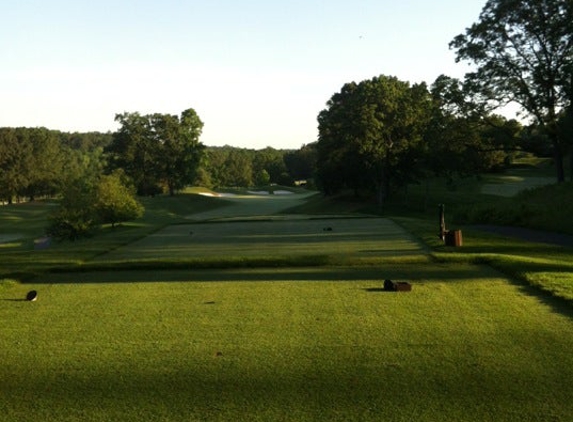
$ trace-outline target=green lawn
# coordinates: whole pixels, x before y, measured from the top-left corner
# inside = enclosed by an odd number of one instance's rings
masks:
[[[4,235],[17,235],[0,243],[1,272],[18,282],[0,282],[0,421],[496,421],[573,421],[573,307],[571,250],[498,237],[464,228],[463,248],[444,247],[437,238],[437,218],[395,218],[399,225],[386,218],[312,218],[282,214],[304,198],[211,198],[185,195],[174,198],[147,199],[144,219],[75,243],[54,244],[46,250],[33,250],[33,240],[40,233],[51,205],[19,205],[0,209],[0,228]],[[411,281],[413,292],[392,294],[381,289],[385,278]],[[37,302],[22,300],[32,288],[38,291]],[[464,194],[464,203],[479,189]],[[536,285],[560,298],[542,292]]]
[[[305,220],[298,219],[271,221],[225,222],[184,225],[173,225],[135,242],[98,257],[95,261],[112,262],[155,260],[187,260],[214,257],[231,258],[316,256],[339,257],[346,259],[353,257],[372,257],[421,254],[426,252],[425,248],[412,236],[389,219],[377,218],[341,218]]]
[[[38,284],[16,285],[1,294],[0,319],[5,322],[0,331],[0,421],[155,421],[282,420],[305,421],[382,421],[569,421],[573,416],[573,354],[572,311],[507,280],[489,268],[465,264],[451,265],[427,264],[409,268],[408,264],[372,268],[258,269],[152,273],[148,272],[52,274]],[[408,293],[382,292],[383,278],[402,279],[408,275],[414,290]],[[39,291],[37,302],[20,301],[31,288]]]

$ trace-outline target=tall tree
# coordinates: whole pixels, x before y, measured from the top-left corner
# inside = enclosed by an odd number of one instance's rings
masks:
[[[391,185],[402,185],[415,175],[424,132],[430,117],[431,105],[430,97],[425,84],[413,85],[389,76],[380,76],[372,79],[363,81],[359,84],[351,83],[346,85],[328,101],[327,108],[319,114],[318,168],[319,184],[327,191],[338,188],[343,184],[355,189],[372,187],[376,189],[380,206],[390,192]]]
[[[109,164],[113,169],[122,168],[134,181],[139,195],[151,195],[159,192],[160,188],[158,152],[158,145],[153,136],[149,116],[143,116],[137,112],[116,114],[115,119],[121,126],[113,135],[112,141],[105,150],[109,155]]]
[[[113,140],[106,150],[111,156],[111,164],[113,168],[121,168],[134,180],[139,194],[154,194],[160,192],[162,184],[168,187],[170,195],[174,195],[175,190],[192,183],[195,178],[204,150],[204,145],[199,142],[203,124],[193,109],[187,109],[181,113],[180,117],[174,115],[162,114],[141,115],[137,113],[125,113],[116,115],[116,120],[121,124],[121,128],[113,135]]]
[[[563,153],[564,141],[558,130],[558,117],[561,110],[571,105],[571,95],[573,80],[573,2],[569,0],[488,0],[480,15],[479,20],[452,41],[449,46],[456,51],[456,61],[472,61],[476,66],[476,70],[466,75],[466,82],[473,92],[495,106],[501,106],[515,102],[543,128],[552,143],[558,182],[564,181]]]
[[[23,194],[30,182],[29,173],[30,163],[32,159],[32,146],[28,139],[28,131],[24,128],[0,128],[0,200],[12,203],[14,199]]]
[[[151,126],[159,146],[158,150],[160,155],[160,173],[169,190],[169,194],[173,196],[176,190],[194,182],[204,149],[204,145],[199,142],[203,124],[199,117],[193,109],[186,109],[180,116],[161,114],[154,114],[151,118]]]
[[[122,170],[118,170],[111,174],[101,176],[94,190],[94,198],[90,206],[94,208],[94,212],[97,217],[98,222],[104,224],[111,224],[113,228],[115,224],[136,219],[143,215],[144,207],[135,199],[135,189],[127,185]]]
[[[287,152],[284,157],[284,161],[289,173],[294,180],[309,180],[314,177],[316,170],[317,151],[316,150],[316,142],[310,144],[304,145],[298,150]]]
[[[224,163],[225,172],[224,179],[224,186],[233,187],[249,187],[253,185],[253,172],[252,161],[248,150],[242,149],[232,149],[229,154],[228,154]]]
[[[30,200],[34,200],[37,195],[53,195],[58,191],[62,183],[64,163],[66,158],[64,155],[65,151],[56,132],[43,128],[33,128],[29,130],[29,141],[31,142],[32,154],[30,161],[29,176],[29,183],[25,191]]]
[[[508,120],[502,116],[491,114],[483,104],[476,104],[465,88],[462,82],[456,79],[441,74],[431,86],[431,94],[434,106],[431,122],[425,136],[428,150],[426,156],[427,164],[430,170],[437,174],[445,175],[451,182],[453,174],[469,175],[492,170],[503,166],[505,160],[516,147],[518,136],[521,130],[521,126],[516,120]]]

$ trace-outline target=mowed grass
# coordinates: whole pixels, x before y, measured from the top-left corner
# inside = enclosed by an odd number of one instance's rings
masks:
[[[219,261],[241,258],[262,257],[274,258],[304,256],[340,257],[338,259],[348,259],[352,257],[371,257],[422,254],[426,252],[422,244],[398,225],[388,219],[378,218],[339,218],[341,219],[290,220],[206,223],[183,225],[173,225],[135,242],[98,257],[94,262],[127,262],[153,260],[190,261],[215,257]]]
[[[13,269],[38,272],[31,284],[0,282],[0,421],[278,421],[516,421],[573,421],[573,330],[571,305],[526,285],[534,274],[555,280],[554,273],[570,274],[570,251],[506,240],[464,229],[464,248],[448,248],[438,243],[435,220],[397,219],[434,251],[430,254],[414,237],[389,220],[379,218],[296,220],[267,221],[267,208],[263,220],[182,224],[192,208],[211,218],[225,217],[236,204],[220,208],[210,197],[193,208],[193,199],[165,198],[148,205],[149,215],[142,221],[75,244],[57,244],[46,250],[31,252],[31,246],[5,246],[1,259]],[[410,280],[414,291],[407,293],[383,292],[383,279]],[[313,267],[272,267],[289,255],[300,265],[309,256],[329,257]],[[238,268],[237,260],[243,258],[266,268]],[[22,300],[31,288],[40,292],[36,303]],[[210,261],[218,269],[198,270],[201,261]],[[492,268],[490,264],[512,276],[513,282]],[[248,202],[242,209],[264,210]]]
[[[571,309],[506,279],[487,267],[466,264],[448,265],[428,263],[414,266],[399,263],[380,267],[344,267],[145,272],[50,274],[30,285],[14,285],[0,294],[0,318],[4,322],[0,330],[0,421],[381,421],[570,421],[573,417],[573,329]],[[414,289],[408,293],[387,293],[381,289],[385,277],[411,280]],[[30,288],[40,292],[36,303],[21,300]]]

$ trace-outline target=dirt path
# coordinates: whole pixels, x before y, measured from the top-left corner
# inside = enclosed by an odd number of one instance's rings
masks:
[[[573,247],[573,236],[565,234],[522,228],[506,226],[486,225],[475,225],[470,228],[480,230],[500,235],[517,238],[528,241],[541,243],[545,243],[568,247]]]

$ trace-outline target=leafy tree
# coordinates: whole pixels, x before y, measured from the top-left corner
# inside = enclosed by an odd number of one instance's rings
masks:
[[[72,133],[58,132],[62,145],[70,148],[73,150],[77,150],[83,152],[89,152],[98,149],[102,149],[108,146],[112,140],[112,136],[111,132],[104,133],[98,132],[89,132],[85,133],[75,132]]]
[[[24,128],[0,128],[0,198],[12,203],[14,199],[23,194],[30,182],[29,174],[30,162],[32,158],[32,145],[28,140],[28,131]]]
[[[212,186],[216,188],[226,186],[225,165],[228,156],[230,152],[230,147],[208,147],[206,151],[203,167],[208,175],[208,178]]]
[[[304,145],[298,150],[294,151],[290,151],[285,154],[284,159],[285,164],[289,173],[294,180],[308,180],[313,178],[316,171],[317,151],[316,142],[310,144]]]
[[[50,225],[47,230],[47,234],[59,240],[74,240],[91,235],[99,224],[111,224],[113,228],[118,223],[132,220],[142,216],[144,208],[135,198],[135,188],[122,170],[118,170],[109,175],[101,175],[97,177],[90,177],[88,173],[83,177],[70,182],[64,190],[62,199],[58,210],[52,215]]]
[[[267,172],[269,176],[269,182],[274,183],[282,183],[284,180],[284,174],[288,172],[284,160],[284,151],[278,150],[271,147],[268,147],[263,149],[252,152],[252,165],[254,174],[260,175],[263,170]]]
[[[60,142],[57,132],[42,128],[29,129],[29,141],[31,144],[31,156],[29,160],[29,167],[28,171],[29,177],[28,185],[24,190],[30,200],[34,200],[36,196],[43,195],[53,195],[58,192],[64,177],[63,170],[64,162],[66,158],[64,154],[64,149]]]
[[[433,104],[432,118],[425,136],[427,145],[426,164],[433,173],[446,176],[451,181],[453,174],[463,175],[470,175],[485,171],[495,170],[503,166],[506,159],[518,146],[519,134],[522,126],[515,120],[508,120],[502,116],[489,114],[482,106],[473,102],[473,98],[469,95],[460,81],[441,74],[431,87],[431,93]]]
[[[224,178],[225,182],[224,186],[233,187],[248,187],[253,185],[253,174],[252,163],[247,150],[236,149],[231,150],[226,159],[224,164],[225,172]]]
[[[160,177],[168,186],[169,193],[172,197],[176,190],[192,183],[197,175],[197,170],[199,166],[204,149],[204,145],[199,142],[203,124],[199,117],[193,109],[183,111],[180,118],[173,115],[157,114],[151,115],[151,127],[156,140],[159,145],[158,149],[160,156],[156,158],[160,161]]]
[[[496,107],[511,103],[518,103],[526,113],[533,117],[551,141],[556,167],[558,182],[564,181],[563,155],[564,141],[557,127],[559,112],[571,104],[573,86],[573,2],[569,0],[488,0],[480,15],[479,20],[452,41],[449,46],[456,50],[457,61],[465,60],[475,63],[477,70],[466,74],[466,86],[476,95]]]
[[[115,224],[136,219],[143,215],[144,207],[135,199],[135,189],[126,185],[126,178],[123,171],[119,170],[109,175],[105,175],[101,177],[95,189],[95,201],[93,205],[95,214],[99,223],[106,224],[111,224],[113,228]]]
[[[257,175],[256,180],[256,185],[260,186],[264,186],[269,184],[271,179],[269,174],[265,169],[261,169]]]
[[[111,169],[121,168],[133,179],[139,194],[144,195],[153,195],[160,192],[160,161],[159,144],[153,134],[150,120],[150,116],[143,116],[136,112],[116,114],[115,120],[121,125],[119,130],[113,134],[112,143],[104,150],[109,154]]]
[[[116,119],[122,127],[113,135],[113,140],[106,150],[111,155],[111,168],[122,168],[135,182],[139,194],[152,195],[161,192],[163,185],[167,186],[170,195],[174,195],[174,191],[194,182],[204,151],[204,145],[199,142],[203,124],[193,109],[187,109],[178,116],[158,113],[143,116],[138,113],[125,113],[116,115]]]
[[[94,202],[94,188],[93,181],[86,178],[82,179],[77,179],[67,185],[64,189],[62,199],[58,208],[50,218],[50,224],[47,230],[47,234],[57,240],[69,240],[74,241],[84,237],[90,236],[97,224],[97,217],[93,206]]]
[[[410,84],[389,76],[380,76],[359,83],[351,83],[344,85],[340,93],[335,94],[327,103],[327,108],[319,114],[319,140],[317,145],[318,157],[318,174],[320,185],[327,193],[345,186],[355,189],[375,187],[380,206],[390,193],[391,187],[405,184],[414,177],[422,148],[423,135],[430,117],[431,103],[428,91],[424,84],[410,86]]]

